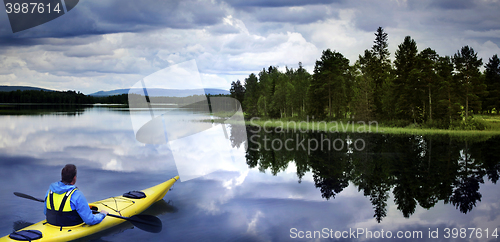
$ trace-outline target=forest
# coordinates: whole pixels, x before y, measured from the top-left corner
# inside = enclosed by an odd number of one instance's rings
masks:
[[[232,97],[238,99],[242,104],[246,117],[262,117],[274,119],[303,119],[307,116],[312,116],[319,120],[349,120],[366,121],[375,120],[387,125],[397,126],[420,125],[428,127],[446,128],[468,125],[481,129],[473,117],[474,114],[499,114],[500,106],[500,61],[497,54],[493,55],[485,65],[482,72],[483,62],[471,46],[463,46],[452,56],[440,56],[435,50],[428,48],[418,52],[416,41],[408,36],[398,45],[393,63],[388,48],[388,34],[380,27],[376,30],[374,43],[371,49],[366,49],[353,64],[339,52],[328,49],[323,51],[320,59],[316,61],[313,74],[307,72],[300,62],[297,69],[286,67],[284,72],[280,71],[276,65],[265,68],[257,74],[252,73],[243,81],[232,82],[230,91]]]
[[[32,90],[28,90],[22,91],[18,90],[16,91],[4,92],[0,92],[0,103],[40,103],[63,104],[94,104],[98,103],[113,104],[128,104],[128,95],[126,94],[112,96],[108,96],[98,97],[94,96],[86,95],[82,93],[70,90],[66,91],[54,91]]]
[[[54,91],[32,90],[17,90],[15,91],[4,92],[0,91],[0,103],[25,103],[38,104],[42,103],[47,104],[95,104],[99,103],[106,104],[116,104],[129,105],[129,102],[134,102],[135,106],[139,105],[146,100],[145,96],[137,94],[126,94],[107,96],[93,96],[70,90],[66,91]],[[170,104],[176,104],[183,107],[190,108],[207,109],[207,101],[206,97],[225,97],[226,95],[219,94],[215,95],[208,94],[204,96],[194,95],[183,97],[157,96],[152,97],[155,103]]]

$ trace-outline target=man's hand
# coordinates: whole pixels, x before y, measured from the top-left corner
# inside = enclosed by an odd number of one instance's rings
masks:
[[[100,213],[107,215],[109,213],[105,210],[101,210]]]

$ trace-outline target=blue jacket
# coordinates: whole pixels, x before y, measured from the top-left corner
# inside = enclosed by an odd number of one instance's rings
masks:
[[[96,214],[92,214],[92,212],[85,197],[83,195],[79,190],[76,190],[71,197],[70,202],[71,209],[76,210],[84,222],[89,225],[92,225],[100,223],[106,215],[101,213]],[[51,184],[49,189],[46,194],[45,198],[46,202],[48,195],[51,190],[55,193],[61,194],[71,190],[77,186],[71,185],[67,185],[60,181]],[[46,216],[47,210],[46,206],[44,202],[44,213]]]

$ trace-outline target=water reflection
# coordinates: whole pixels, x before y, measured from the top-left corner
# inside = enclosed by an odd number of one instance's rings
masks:
[[[151,145],[144,145],[135,140],[128,112],[114,111],[110,108],[104,107],[88,107],[83,109],[76,115],[72,115],[73,111],[54,107],[41,115],[0,115],[0,156],[5,157],[29,157],[51,165],[63,165],[67,163],[83,164],[90,167],[101,169],[119,171],[155,171],[168,169],[173,164],[168,164],[168,160],[172,158],[168,151],[161,154],[157,151],[156,147]],[[22,105],[19,109],[25,112],[38,112]]]
[[[208,129],[195,141],[205,144],[184,152],[194,160],[190,170],[201,168],[201,162],[216,162],[220,169],[210,174],[184,182],[177,182],[164,199],[174,201],[158,215],[165,227],[160,234],[152,234],[126,226],[111,234],[95,239],[114,241],[290,241],[290,229],[309,230],[331,229],[341,231],[358,228],[391,231],[419,230],[426,234],[429,229],[460,228],[489,228],[491,233],[500,223],[499,189],[492,183],[498,180],[498,155],[495,150],[499,146],[496,138],[480,140],[459,140],[445,136],[435,137],[372,135],[350,135],[351,142],[347,142],[347,134],[334,134],[327,137],[332,141],[337,140],[335,148],[340,148],[342,139],[345,147],[338,151],[297,149],[297,140],[317,138],[321,140],[321,134],[300,134],[274,132],[270,134],[259,132],[260,140],[244,128],[225,123],[229,140],[224,135],[221,125],[213,126],[214,131],[221,140],[214,139]],[[61,165],[73,161],[79,168],[78,186],[90,202],[121,194],[126,191],[143,189],[164,181],[178,174],[174,159],[167,146],[144,145],[136,141],[128,109],[93,108],[84,109],[82,115],[72,116],[60,115],[0,116],[0,183],[4,192],[1,196],[0,231],[2,235],[10,234],[14,222],[20,220],[36,222],[44,219],[43,209],[35,202],[13,196],[14,190],[42,198],[50,182],[59,179]],[[461,181],[476,174],[485,174],[477,192],[483,195],[466,215],[453,205],[452,195],[460,197],[468,190],[459,190]],[[281,142],[293,137],[293,150],[273,151],[270,139],[266,151],[263,143],[264,135],[272,139],[279,138]],[[366,139],[365,147],[359,152],[354,145],[359,138]],[[260,150],[255,143],[241,137],[241,132],[261,145]],[[410,218],[405,218],[400,208],[407,206]],[[376,211],[383,220],[379,225],[373,217]],[[150,117],[149,111],[134,110],[138,114]],[[232,148],[233,154],[226,154],[227,147]],[[243,148],[246,142],[249,146],[248,152]],[[445,206],[443,196],[450,199]],[[416,207],[411,210],[411,199]],[[358,149],[364,146],[358,141]]]
[[[461,140],[448,136],[388,135],[371,133],[349,133],[299,132],[276,130],[266,130],[255,127],[247,127],[249,146],[246,155],[247,164],[252,168],[256,167],[261,171],[270,170],[273,175],[285,171],[291,162],[295,163],[299,184],[306,172],[312,172],[316,188],[320,189],[322,197],[326,199],[333,199],[352,183],[369,199],[373,207],[375,220],[380,223],[387,214],[387,204],[391,192],[398,210],[407,218],[414,213],[418,205],[426,209],[432,208],[440,201],[454,206],[463,213],[469,213],[481,200],[480,185],[487,179],[496,184],[500,174],[500,155],[494,148],[500,146],[500,137],[493,137],[486,140],[476,139]]]

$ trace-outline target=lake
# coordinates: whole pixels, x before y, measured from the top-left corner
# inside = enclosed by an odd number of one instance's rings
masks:
[[[163,222],[163,230],[157,234],[143,232],[128,223],[82,241],[250,241],[335,240],[358,241],[369,240],[407,240],[414,237],[424,241],[431,240],[494,241],[500,232],[500,190],[497,184],[500,173],[500,137],[471,137],[390,135],[378,133],[337,133],[289,131],[206,122],[196,126],[196,132],[175,132],[182,129],[193,130],[192,125],[203,116],[195,111],[159,108],[155,111],[164,113],[163,124],[165,137],[177,137],[158,144],[145,144],[137,141],[132,117],[148,120],[150,110],[98,106],[60,107],[46,106],[3,106],[0,118],[0,172],[1,192],[0,232],[3,237],[11,232],[16,224],[37,222],[44,219],[43,204],[14,196],[12,192],[22,192],[42,199],[50,183],[60,180],[61,167],[70,162],[78,167],[77,185],[90,202],[131,191],[147,188],[180,174],[181,178],[160,202],[153,205],[146,213],[156,215]]]

